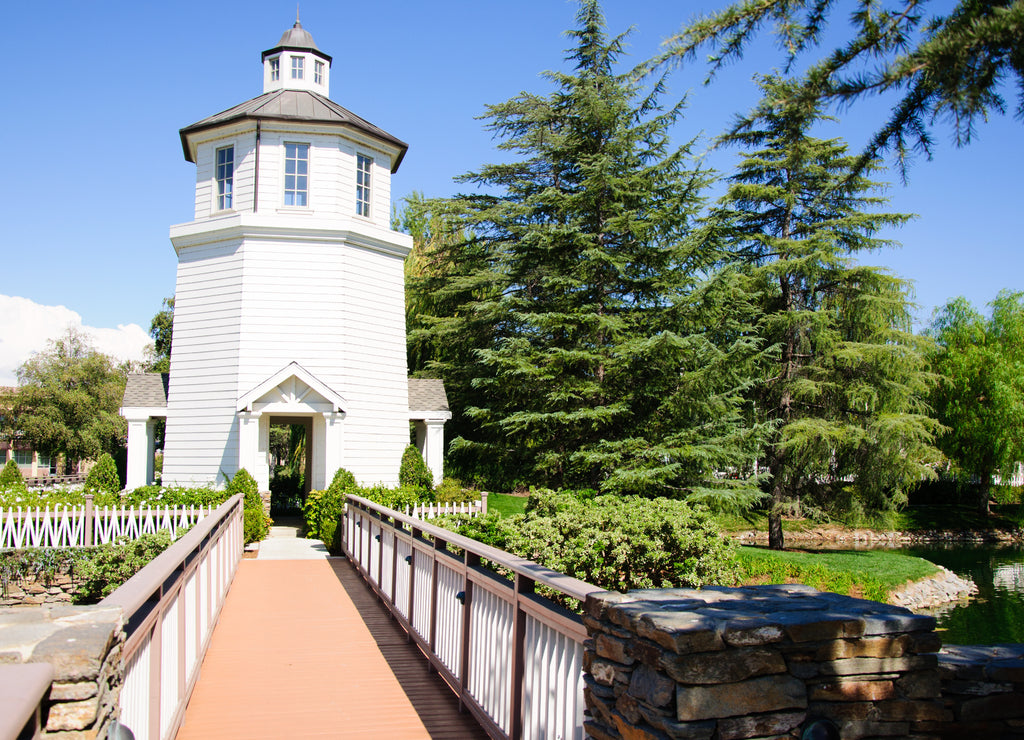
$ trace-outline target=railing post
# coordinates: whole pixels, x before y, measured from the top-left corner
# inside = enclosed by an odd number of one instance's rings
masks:
[[[459,681],[459,707],[461,712],[464,707],[464,699],[468,689],[471,667],[471,607],[474,594],[473,584],[469,576],[470,571],[481,564],[481,557],[477,554],[464,549],[464,561],[466,573],[464,583],[463,614],[461,636],[462,645],[461,650],[461,661]]]
[[[83,529],[83,544],[87,547],[93,545],[94,521],[93,494],[85,494],[85,509]]]
[[[523,679],[525,671],[525,647],[526,613],[520,606],[521,595],[534,592],[534,581],[517,572],[515,577],[513,641],[513,654],[511,684],[510,715],[510,740],[521,740],[523,733]]]
[[[488,509],[488,492],[482,490],[481,495],[481,516],[486,516]]]

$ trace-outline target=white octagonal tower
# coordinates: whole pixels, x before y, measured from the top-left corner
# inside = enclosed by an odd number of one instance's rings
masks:
[[[185,159],[196,165],[195,220],[171,227],[170,238],[178,257],[170,378],[166,386],[166,431],[162,479],[165,484],[220,483],[244,466],[265,491],[269,485],[269,430],[272,423],[305,424],[309,450],[307,486],[325,488],[337,467],[348,467],[362,483],[396,484],[401,454],[408,442],[410,419],[418,426],[418,444],[440,480],[440,427],[449,416],[441,385],[407,380],[405,339],[403,261],[413,245],[409,236],[390,229],[390,180],[406,152],[407,144],[328,99],[331,57],[322,52],[297,20],[275,47],[262,53],[264,94],[180,130]],[[127,390],[123,414],[129,419],[129,489],[150,477],[151,422],[157,379],[133,376],[128,390],[147,401],[134,412]],[[410,383],[416,408],[410,412]]]

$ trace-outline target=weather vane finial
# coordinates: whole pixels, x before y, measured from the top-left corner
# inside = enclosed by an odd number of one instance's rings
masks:
[[[299,3],[297,3],[296,8],[296,23],[295,21],[296,26],[301,26],[300,19],[299,7]]]

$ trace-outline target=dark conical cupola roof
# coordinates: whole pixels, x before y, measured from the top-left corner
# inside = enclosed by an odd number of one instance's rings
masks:
[[[311,34],[302,27],[300,20],[297,17],[294,25],[283,34],[277,45],[278,48],[283,47],[294,49],[306,49],[319,50]]]

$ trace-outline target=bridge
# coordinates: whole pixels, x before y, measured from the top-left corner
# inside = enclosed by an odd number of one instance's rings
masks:
[[[0,632],[37,638],[18,665],[0,666],[0,739],[83,737],[149,740],[208,738],[343,737],[553,739],[833,737],[1024,737],[1024,646],[942,647],[932,619],[901,608],[817,591],[800,585],[609,592],[352,495],[341,520],[345,557],[332,559],[297,541],[268,540],[258,560],[242,560],[242,501],[237,495],[209,515],[98,606],[44,612],[46,624],[33,624],[27,610],[0,616]],[[17,651],[1,648],[1,661],[18,663]],[[568,612],[541,593],[583,608]]]

